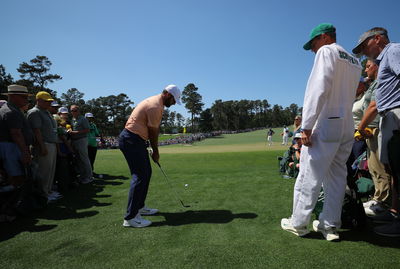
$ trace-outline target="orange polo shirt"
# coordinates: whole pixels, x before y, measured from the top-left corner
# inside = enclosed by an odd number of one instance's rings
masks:
[[[138,135],[145,140],[149,139],[148,127],[158,128],[161,122],[164,108],[161,94],[147,98],[139,103],[132,112],[125,126],[127,130]]]

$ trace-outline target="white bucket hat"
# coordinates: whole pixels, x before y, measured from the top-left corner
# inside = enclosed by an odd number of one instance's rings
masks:
[[[90,113],[85,113],[85,117],[88,118],[93,118],[94,117],[93,114],[89,112]]]

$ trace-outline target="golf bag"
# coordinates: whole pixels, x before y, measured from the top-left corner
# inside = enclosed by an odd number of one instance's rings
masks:
[[[288,168],[289,161],[291,160],[291,155],[290,150],[288,150],[282,155],[284,156],[279,156],[278,159],[279,171],[281,174],[285,174]]]
[[[357,191],[353,189],[347,188],[346,191],[343,203],[341,216],[342,228],[349,229],[361,229],[365,226],[366,222],[366,217],[362,201],[360,196]],[[316,216],[317,220],[323,208],[324,198],[324,193],[322,189],[321,191],[318,200],[313,212]]]

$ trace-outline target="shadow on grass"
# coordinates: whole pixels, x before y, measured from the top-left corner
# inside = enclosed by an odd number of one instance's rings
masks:
[[[24,218],[22,219],[18,219],[18,221],[16,221],[9,223],[1,223],[0,226],[0,242],[10,239],[22,232],[41,232],[51,230],[57,227],[59,225],[37,225],[38,221],[37,219],[28,218]]]
[[[198,223],[214,223],[219,224],[228,223],[237,218],[250,219],[254,219],[259,215],[252,213],[244,213],[234,214],[228,210],[206,210],[196,211],[188,210],[190,211],[175,213],[167,213],[161,212],[157,215],[165,216],[165,221],[158,222],[154,222],[150,227],[166,226],[177,226]]]
[[[370,222],[367,226],[362,229],[347,230],[343,230],[339,231],[341,241],[361,242],[365,242],[374,245],[382,247],[395,248],[400,248],[400,238],[390,237],[386,237],[378,235],[373,232],[373,228],[377,226]],[[325,240],[322,234],[318,232],[312,232],[303,238],[312,239]]]
[[[86,210],[95,207],[111,206],[111,203],[100,202],[96,199],[111,197],[111,195],[103,194],[98,194],[104,191],[105,186],[110,185],[114,186],[124,184],[113,180],[118,179],[128,179],[124,176],[103,175],[103,179],[96,179],[92,184],[80,185],[72,189],[70,189],[65,193],[63,198],[54,203],[48,204],[44,209],[37,211],[29,211],[12,222],[8,223],[0,223],[0,242],[10,239],[22,232],[28,231],[31,232],[40,232],[54,229],[58,226],[57,224],[45,225],[38,225],[39,219],[54,220],[78,219],[91,217],[100,213],[96,210]]]
[[[103,178],[101,179],[106,180],[111,180],[120,179],[125,180],[129,179],[128,177],[124,176],[117,176],[106,174],[102,174]],[[98,180],[100,180],[99,178]]]

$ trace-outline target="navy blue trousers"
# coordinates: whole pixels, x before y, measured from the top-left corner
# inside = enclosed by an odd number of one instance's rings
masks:
[[[123,154],[128,164],[132,176],[128,198],[127,210],[124,219],[127,220],[134,218],[138,212],[140,208],[144,207],[152,171],[149,156],[147,149],[146,141],[136,134],[132,133],[125,128],[119,135],[119,147]]]

